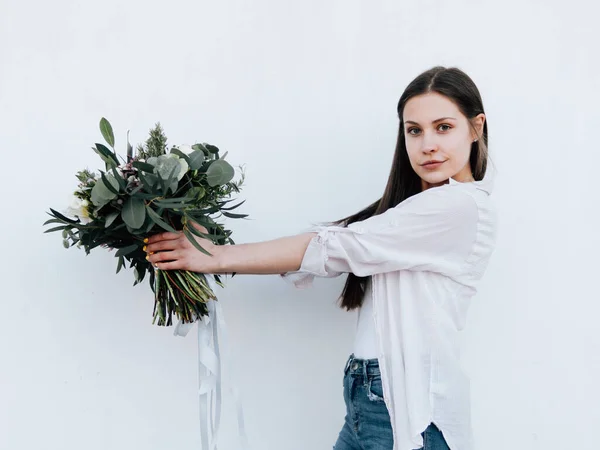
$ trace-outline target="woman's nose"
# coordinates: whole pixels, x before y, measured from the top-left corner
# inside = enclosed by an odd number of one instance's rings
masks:
[[[423,153],[429,153],[433,152],[437,150],[437,145],[433,142],[428,142],[424,141],[421,149]]]

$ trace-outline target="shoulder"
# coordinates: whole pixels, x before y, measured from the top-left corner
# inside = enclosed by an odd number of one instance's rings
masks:
[[[476,219],[478,215],[479,205],[476,189],[462,184],[447,184],[442,186],[428,189],[409,198],[395,207],[398,211],[429,215],[440,215],[459,216],[465,219],[471,218]]]

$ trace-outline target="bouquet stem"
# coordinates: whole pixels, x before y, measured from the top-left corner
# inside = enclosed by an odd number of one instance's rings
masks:
[[[208,314],[207,301],[217,301],[216,296],[208,284],[204,274],[194,272],[178,270],[169,271],[155,270],[155,302],[153,314],[153,322],[160,326],[171,326],[173,322],[173,315],[184,323],[191,323]]]

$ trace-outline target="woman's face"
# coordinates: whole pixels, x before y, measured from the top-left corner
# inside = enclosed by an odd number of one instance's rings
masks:
[[[412,169],[421,177],[423,190],[448,183],[451,177],[457,181],[464,182],[473,181],[469,159],[472,142],[482,133],[485,116],[482,112],[476,117],[474,123],[477,133],[470,127],[468,119],[463,115],[455,104],[445,96],[435,92],[414,96],[405,104],[403,115],[403,122],[406,146]],[[433,161],[437,163],[430,165],[426,164]]]

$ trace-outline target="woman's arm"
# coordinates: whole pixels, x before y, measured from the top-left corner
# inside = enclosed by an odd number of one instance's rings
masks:
[[[165,232],[148,237],[145,249],[148,254],[147,259],[160,270],[187,270],[202,273],[221,274],[225,273],[252,274],[281,274],[299,269],[309,243],[316,233],[305,233],[293,236],[284,237],[273,240],[255,243],[232,245],[216,245],[206,239],[195,237],[198,243],[213,256],[209,256],[196,249],[182,233],[175,233]],[[207,232],[203,226],[195,225],[201,232]]]

